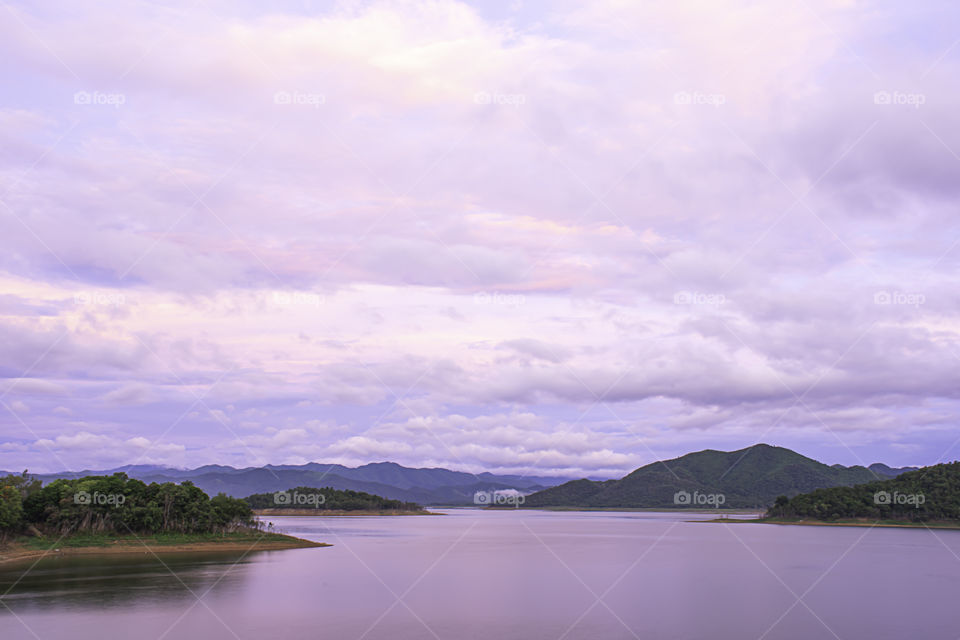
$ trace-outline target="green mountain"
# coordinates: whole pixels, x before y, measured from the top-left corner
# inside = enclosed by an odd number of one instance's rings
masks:
[[[316,488],[300,486],[289,490],[270,493],[253,494],[244,499],[252,509],[279,509],[302,510],[306,512],[314,512],[327,510],[344,511],[405,511],[410,512],[425,511],[421,505],[415,503],[389,499],[363,492],[348,490],[339,490],[328,487]]]
[[[793,519],[815,519],[819,520],[856,519],[889,520],[916,522],[945,521],[960,521],[960,462],[935,465],[904,473],[892,479],[871,482],[852,487],[837,487],[818,490],[788,498],[778,498],[767,513],[767,517]]]
[[[792,496],[824,487],[849,486],[889,477],[901,471],[881,465],[883,469],[872,470],[862,466],[844,467],[839,465],[829,466],[785,448],[759,444],[737,451],[727,452],[708,450],[692,453],[670,460],[656,462],[637,469],[621,479],[604,481],[576,480],[526,496],[524,507],[656,508],[703,507],[753,508],[770,506],[779,495]]]

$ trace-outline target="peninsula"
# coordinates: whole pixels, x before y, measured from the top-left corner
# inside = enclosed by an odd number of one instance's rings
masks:
[[[118,473],[108,476],[88,476],[76,479],[58,479],[44,486],[25,473],[0,477],[0,563],[58,555],[155,554],[177,552],[219,551],[244,553],[255,551],[330,546],[270,531],[259,521],[246,501],[220,494],[212,498],[188,481],[180,483],[147,484]]]

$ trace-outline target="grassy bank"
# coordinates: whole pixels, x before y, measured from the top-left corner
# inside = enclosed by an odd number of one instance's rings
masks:
[[[300,509],[278,508],[268,508],[266,509],[255,509],[254,514],[258,516],[310,516],[315,517],[338,516],[407,516],[430,515],[443,515],[425,510],[345,510],[323,509]]]
[[[0,548],[0,565],[50,556],[134,554],[148,554],[225,551],[243,553],[254,551],[320,547],[331,546],[324,543],[319,543],[281,534],[251,530],[224,534],[203,533],[194,534],[166,533],[142,536],[101,534],[81,534],[59,539],[49,538],[20,538]]]

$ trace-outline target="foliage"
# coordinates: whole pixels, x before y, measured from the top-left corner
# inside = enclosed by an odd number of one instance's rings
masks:
[[[19,530],[23,525],[23,501],[28,497],[40,489],[40,482],[30,478],[26,470],[20,475],[11,475],[0,478],[0,542],[4,542],[10,534]]]
[[[221,494],[212,499],[188,481],[181,483],[146,484],[121,473],[105,476],[89,476],[73,479],[59,479],[41,487],[39,482],[30,479],[25,473],[21,476],[0,477],[0,536],[6,537],[32,527],[42,533],[54,535],[98,534],[205,533],[221,533],[256,524],[251,510],[245,502]]]
[[[808,518],[828,521],[848,518],[890,521],[922,522],[929,521],[960,521],[960,461],[923,468],[905,473],[893,479],[871,482],[850,487],[840,487],[821,489],[789,498],[781,495],[767,513],[767,517],[790,519]]]
[[[0,533],[1,539],[6,538],[6,533],[18,530],[22,523],[22,501],[20,495],[12,486],[7,485],[5,486],[0,486]]]
[[[252,509],[282,508],[287,509],[355,511],[361,510],[380,511],[420,511],[424,508],[416,503],[390,499],[364,492],[348,490],[339,490],[328,487],[323,488],[301,487],[282,492],[253,494],[244,499]]]

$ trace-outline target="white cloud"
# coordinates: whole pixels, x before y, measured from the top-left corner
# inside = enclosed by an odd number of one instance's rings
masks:
[[[116,2],[63,15],[15,4],[18,19],[0,25],[0,58],[19,61],[4,77],[18,107],[0,110],[0,172],[22,221],[0,240],[0,340],[11,377],[0,386],[41,437],[19,431],[11,436],[74,452],[80,461],[140,454],[203,462],[227,442],[232,458],[385,457],[450,466],[618,470],[658,453],[719,444],[742,446],[768,434],[833,455],[834,431],[875,459],[908,451],[906,425],[923,425],[926,454],[935,459],[953,442],[945,417],[957,408],[958,343],[953,222],[956,191],[956,62],[926,13],[906,32],[900,8],[825,1],[796,5],[714,2],[554,4],[533,11],[534,19],[485,20],[486,11],[446,0],[431,3],[385,2],[303,16],[264,6],[225,18],[199,6],[184,13]],[[925,95],[923,111],[873,103],[875,91],[900,88]],[[123,106],[77,105],[76,90],[121,92]],[[923,305],[874,305],[878,290],[923,295]],[[189,445],[144,445],[172,426]],[[93,86],[76,88],[60,60]],[[64,434],[63,416],[76,416],[75,434]],[[277,92],[291,93],[290,105],[273,102]]]
[[[12,402],[11,401],[10,406],[12,410],[18,413],[24,414],[30,412],[30,407],[25,403],[19,400],[16,400]]]

